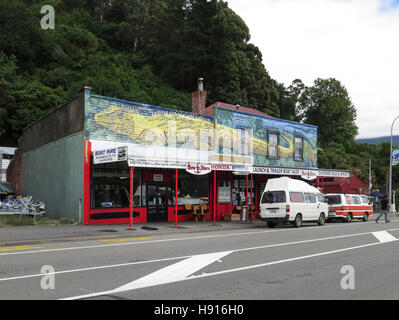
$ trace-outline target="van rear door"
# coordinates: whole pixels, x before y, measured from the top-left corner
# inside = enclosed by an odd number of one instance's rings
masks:
[[[284,217],[286,214],[286,204],[287,206],[286,191],[267,191],[263,193],[260,206],[261,206],[261,215],[263,218],[270,217]]]

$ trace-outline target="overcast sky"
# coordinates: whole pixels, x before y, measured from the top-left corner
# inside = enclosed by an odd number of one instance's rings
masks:
[[[389,135],[393,119],[399,115],[399,0],[227,0],[230,6],[246,23],[250,30],[252,43],[259,47],[263,55],[263,62],[271,77],[287,86],[296,78],[300,79],[309,87],[317,77],[324,78],[334,77],[345,86],[357,110],[357,124],[359,128],[358,138],[375,137]],[[393,133],[399,135],[399,120]]]

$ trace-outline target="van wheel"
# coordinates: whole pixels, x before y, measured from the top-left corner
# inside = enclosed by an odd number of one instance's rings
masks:
[[[268,221],[267,224],[268,227],[270,228],[274,228],[277,224],[278,223]]]
[[[351,222],[353,217],[352,218],[352,213],[348,213],[346,220],[346,222]]]
[[[365,222],[369,221],[368,220],[368,216],[369,217],[368,213],[366,212],[364,215],[362,220]]]
[[[301,214],[297,214],[293,223],[293,225],[297,228],[299,228],[302,224],[302,218]]]
[[[325,224],[326,220],[324,213],[321,213],[319,218],[318,221],[318,225],[322,226],[323,225]]]

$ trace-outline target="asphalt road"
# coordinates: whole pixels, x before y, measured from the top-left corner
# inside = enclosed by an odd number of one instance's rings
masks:
[[[205,300],[324,299],[344,300],[363,299],[399,299],[399,219],[392,219],[391,223],[382,222],[378,225],[374,222],[329,223],[323,226],[308,223],[298,229],[288,226],[271,229],[261,226],[254,229],[222,231],[134,238],[108,239],[74,242],[52,243],[0,248],[0,299],[86,299],[183,300]]]

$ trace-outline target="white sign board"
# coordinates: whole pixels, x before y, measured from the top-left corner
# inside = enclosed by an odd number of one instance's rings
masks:
[[[122,161],[127,161],[127,147],[125,146],[121,146],[123,147],[118,147],[107,149],[93,151],[93,163],[96,164],[115,162]]]
[[[318,170],[318,176],[323,177],[335,177],[340,178],[344,177],[345,178],[349,178],[350,176],[350,172],[348,171],[344,171],[326,170]]]

